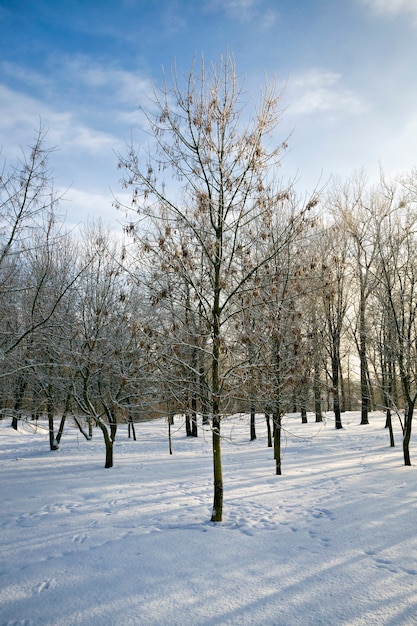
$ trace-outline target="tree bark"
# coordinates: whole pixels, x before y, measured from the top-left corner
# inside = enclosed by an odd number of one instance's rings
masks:
[[[414,402],[410,402],[407,407],[406,411],[404,427],[403,440],[403,447],[404,465],[411,466],[411,461],[409,447],[411,437],[412,421],[414,409]]]
[[[267,437],[268,447],[273,447],[272,438],[271,426],[270,421],[270,416],[269,412],[265,412],[265,416],[267,428]]]
[[[256,415],[254,406],[251,407],[250,424],[250,440],[252,441],[256,440]]]
[[[282,471],[281,470],[281,414],[279,408],[274,411],[273,416],[273,427],[274,449],[274,456],[276,467],[276,475],[281,475]]]
[[[342,429],[341,410],[340,404],[339,385],[339,366],[340,360],[337,351],[333,353],[332,362],[332,381],[333,389],[332,387],[333,399],[333,409],[335,417],[335,429]]]
[[[369,388],[368,379],[368,371],[366,351],[366,335],[365,312],[365,299],[363,295],[361,295],[360,309],[359,332],[360,336],[359,345],[360,371],[361,403],[361,425],[369,425],[369,417],[368,417],[370,406]]]
[[[219,415],[213,416],[212,433],[213,466],[214,482],[214,493],[213,506],[211,520],[213,522],[222,522],[223,498],[223,478],[222,469],[221,446],[220,428],[221,420]]]

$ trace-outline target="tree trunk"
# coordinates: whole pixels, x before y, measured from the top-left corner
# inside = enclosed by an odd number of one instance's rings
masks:
[[[169,454],[171,455],[173,454],[172,441],[172,436],[171,429],[173,421],[173,420],[170,415],[170,417],[168,419],[168,434],[169,450]]]
[[[315,419],[316,422],[323,422],[322,409],[321,393],[320,384],[320,367],[318,359],[315,353],[314,360],[314,370],[313,393],[314,397]]]
[[[306,404],[307,404],[306,399],[307,390],[303,387],[301,391],[300,404],[301,416],[302,424],[304,424],[308,423],[307,415],[307,411]]]
[[[97,423],[101,430],[102,431],[105,444],[106,453],[105,454],[105,468],[113,468],[113,450],[114,438],[109,433],[106,424],[101,421],[102,420],[98,418]]]
[[[320,390],[317,385],[314,389],[314,397],[315,415],[315,419],[316,423],[319,423],[323,421],[323,418],[321,406],[321,397]]]
[[[255,407],[253,406],[251,407],[250,424],[250,440],[252,441],[256,440],[256,418]]]
[[[76,425],[81,433],[85,438],[88,441],[92,439],[88,432],[85,431],[81,424],[79,420],[76,416],[73,416],[73,419]]]
[[[54,451],[59,449],[59,445],[54,435],[54,423],[53,414],[52,414],[48,412],[48,419],[49,435],[49,439],[50,451]]]
[[[107,441],[106,439],[106,451],[105,464],[105,468],[112,468],[113,466],[113,446],[114,442],[110,439]]]
[[[338,386],[339,402],[341,414],[347,411],[346,393],[344,375],[341,363],[340,355],[339,353],[338,376],[339,384]]]
[[[360,336],[359,345],[360,373],[361,401],[361,425],[368,425],[369,421],[368,417],[370,406],[370,402],[368,378],[368,371],[366,351],[366,335],[365,312],[365,301],[363,296],[361,296],[359,326],[360,324],[359,332]]]
[[[273,414],[273,425],[274,447],[274,457],[276,465],[276,475],[281,475],[281,418],[280,409],[278,408]]]
[[[27,385],[27,381],[25,378],[21,377],[18,382],[17,386],[15,402],[14,407],[14,411],[13,413],[11,426],[14,430],[18,430],[18,423],[21,418],[21,408],[25,391]]]
[[[188,407],[188,397],[187,400],[187,407],[185,413],[185,423],[186,435],[187,437],[191,437],[191,426],[190,415]]]
[[[407,407],[406,411],[404,427],[403,440],[403,445],[404,465],[411,466],[411,460],[410,456],[409,447],[411,436],[412,420],[414,408],[414,402],[410,402]]]
[[[341,410],[340,404],[339,387],[339,365],[340,361],[339,356],[337,352],[334,352],[332,359],[332,381],[333,389],[332,387],[333,399],[333,409],[335,417],[335,429],[342,429]]]
[[[211,520],[213,522],[222,522],[223,497],[223,479],[222,470],[221,447],[220,426],[221,420],[219,415],[213,416],[212,433],[213,463],[214,485],[214,496]]]
[[[199,387],[200,405],[202,416],[202,425],[209,425],[209,404],[207,394],[207,385],[205,373],[204,355],[204,351],[200,349],[199,356]]]
[[[136,441],[136,437],[135,428],[132,416],[129,416],[128,421],[128,436],[130,439],[132,435],[134,441]]]
[[[62,437],[66,420],[66,418],[71,409],[71,393],[68,393],[64,410],[60,423],[57,435],[56,440],[59,446]]]
[[[52,402],[48,401],[48,421],[49,435],[49,439],[50,451],[54,451],[59,449],[59,445],[55,439],[54,428],[54,410]]]
[[[191,400],[191,435],[192,437],[196,437],[198,436],[197,415],[197,397],[194,391],[193,392]]]
[[[387,408],[386,413],[386,423],[385,427],[388,428],[389,432],[390,442],[390,447],[395,447],[394,435],[393,431],[392,420],[391,412],[390,408]]]
[[[222,522],[223,498],[223,483],[220,430],[221,422],[219,397],[220,399],[220,370],[219,372],[220,359],[220,273],[219,275],[220,266],[217,261],[215,281],[216,287],[213,309],[213,326],[212,330],[213,334],[212,371],[212,409],[213,413],[212,424],[212,440],[213,462],[214,490],[214,494],[211,521],[216,522]],[[220,244],[216,255],[218,261],[221,257]]]
[[[63,433],[65,425],[67,414],[68,413],[64,412],[61,418],[60,423],[57,434],[56,441],[58,446],[59,446]]]
[[[272,436],[270,420],[270,416],[269,412],[265,412],[265,416],[267,428],[267,435],[268,447],[272,447],[273,445],[272,440]]]

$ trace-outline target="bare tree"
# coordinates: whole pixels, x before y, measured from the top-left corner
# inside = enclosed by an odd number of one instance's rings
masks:
[[[325,343],[330,363],[328,374],[331,384],[331,391],[333,398],[333,409],[335,416],[335,429],[342,429],[341,409],[341,346],[348,305],[348,286],[346,256],[347,252],[343,232],[335,223],[324,232],[322,243],[323,260],[321,266],[322,304],[326,326]]]
[[[207,340],[197,348],[210,372],[207,381],[211,413],[214,486],[214,495],[211,519],[216,522],[221,521],[223,512],[223,481],[221,451],[221,420],[231,407],[230,400],[237,381],[238,367],[246,357],[236,344],[236,335],[231,330],[246,292],[246,286],[258,270],[276,255],[276,249],[269,247],[267,257],[250,257],[257,236],[269,237],[273,215],[282,206],[283,189],[274,184],[275,169],[286,146],[285,141],[271,148],[271,133],[275,130],[279,117],[277,109],[279,99],[273,85],[267,85],[252,116],[248,115],[244,94],[240,86],[233,59],[229,55],[207,68],[203,60],[198,70],[194,64],[183,85],[174,72],[170,87],[166,82],[161,91],[155,88],[152,112],[148,114],[150,133],[155,142],[146,155],[138,154],[133,147],[120,160],[125,185],[133,190],[132,207],[135,215],[129,230],[142,242],[142,249],[147,253],[150,267],[164,267],[167,273],[185,276],[192,289],[195,307],[204,322]],[[243,254],[248,260],[243,275],[238,269]],[[293,231],[293,224],[288,224],[287,235]]]
[[[396,181],[390,182],[382,178],[379,193],[373,199],[381,205],[380,218],[377,224],[377,239],[378,261],[375,272],[382,290],[383,305],[386,310],[386,321],[388,325],[384,340],[390,342],[387,348],[396,361],[404,400],[404,416],[402,421],[404,465],[412,465],[409,450],[414,409],[417,399],[417,320],[416,316],[417,308],[416,300],[417,276],[415,261],[415,249],[417,241],[417,225],[416,196],[413,189],[407,189]]]
[[[54,190],[49,160],[53,149],[46,147],[45,131],[40,127],[33,144],[27,152],[22,150],[22,157],[9,167],[5,163],[0,178],[0,301],[6,303],[0,327],[0,352],[2,359],[2,377],[16,376],[16,390],[14,396],[14,414],[11,426],[17,429],[17,421],[33,367],[31,353],[34,334],[51,322],[61,303],[78,279],[78,275],[72,274],[65,283],[61,281],[59,290],[50,290],[46,297],[46,288],[51,278],[53,251],[61,235],[57,223],[56,208],[60,198]],[[31,271],[36,254],[43,262],[38,262],[36,272]]]
[[[352,177],[347,183],[335,182],[332,191],[329,195],[329,200],[333,214],[340,223],[340,227],[347,237],[347,244],[348,248],[347,261],[351,263],[352,270],[351,275],[354,280],[352,287],[352,309],[356,311],[353,333],[358,353],[360,366],[361,415],[361,425],[369,424],[368,415],[371,405],[371,390],[367,355],[368,343],[367,309],[370,296],[375,286],[375,280],[373,276],[373,268],[376,251],[374,226],[378,216],[374,215],[375,208],[372,201],[372,193],[369,189],[364,174],[361,173]]]

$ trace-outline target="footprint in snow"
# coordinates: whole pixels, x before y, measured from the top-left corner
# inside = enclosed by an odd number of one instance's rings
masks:
[[[87,539],[87,535],[85,534],[76,534],[78,535],[74,535],[71,539],[72,542],[76,543],[80,543],[80,544],[84,543]]]
[[[52,581],[48,579],[39,583],[33,587],[33,592],[38,593],[40,593],[50,588],[52,583]]]

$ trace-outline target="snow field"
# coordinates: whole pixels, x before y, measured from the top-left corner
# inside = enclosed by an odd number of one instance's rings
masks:
[[[115,468],[104,470],[104,445],[98,429],[89,443],[83,440],[74,428],[67,427],[59,451],[49,452],[46,430],[14,432],[5,421],[0,423],[1,508],[0,513],[0,626],[105,626],[109,625],[176,626],[260,625],[264,626],[417,625],[417,468],[403,466],[399,427],[396,423],[396,448],[391,450],[382,412],[370,415],[370,426],[361,426],[359,413],[343,414],[344,430],[335,431],[331,413],[324,425],[314,423],[312,414],[305,426],[298,415],[285,418],[283,476],[275,476],[272,450],[266,447],[266,431],[263,416],[257,416],[257,441],[249,442],[249,416],[238,416],[223,421],[223,457],[225,492],[224,522],[211,524],[212,486],[211,435],[199,428],[199,439],[187,438],[179,417],[173,430],[173,456],[168,455],[167,427],[164,420],[136,425],[137,441],[127,439],[127,427],[120,426],[115,447]],[[412,459],[417,454],[412,442]]]

